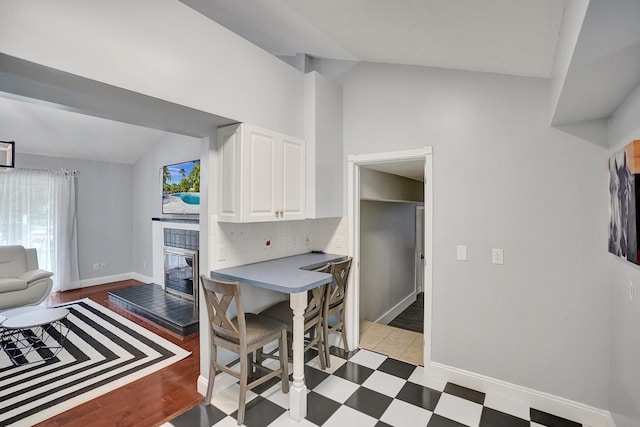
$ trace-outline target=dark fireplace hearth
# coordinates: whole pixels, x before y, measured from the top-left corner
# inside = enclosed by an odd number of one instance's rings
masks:
[[[198,309],[194,303],[185,299],[166,293],[160,285],[149,283],[117,290],[109,291],[108,296],[109,301],[123,308],[149,320],[164,328],[169,330],[181,336],[187,336],[198,332],[199,324]]]
[[[198,254],[199,244],[199,231],[191,229],[162,227],[162,238],[154,238],[154,278],[157,283],[149,283],[109,292],[109,301],[153,322],[181,336],[186,336],[198,332],[199,325],[198,302],[199,270]]]

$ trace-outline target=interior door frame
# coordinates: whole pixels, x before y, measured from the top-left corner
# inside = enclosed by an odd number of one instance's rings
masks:
[[[431,367],[432,333],[431,327],[432,323],[433,254],[433,172],[432,147],[428,146],[420,149],[348,156],[348,220],[349,236],[348,253],[353,259],[351,272],[349,280],[349,291],[347,297],[345,319],[349,351],[359,347],[360,291],[360,167],[369,165],[407,160],[424,160],[424,249],[425,253],[424,272],[424,357],[423,361],[425,368]]]
[[[416,217],[416,223],[415,227],[416,231],[414,262],[415,266],[414,268],[416,276],[415,279],[415,290],[417,295],[424,290],[424,268],[426,257],[425,259],[424,240],[424,206],[420,205],[415,207]],[[422,268],[421,283],[418,279],[418,273],[422,264]],[[420,215],[422,215],[422,220],[420,220]],[[421,235],[418,231],[422,231]],[[422,255],[422,259],[420,259],[420,255]]]

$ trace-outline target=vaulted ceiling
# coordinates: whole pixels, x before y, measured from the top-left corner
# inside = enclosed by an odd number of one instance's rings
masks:
[[[564,9],[564,0],[348,0],[244,0],[240,2],[224,0],[180,0],[184,3],[271,53],[278,56],[290,56],[303,53],[312,57],[437,67],[549,78],[551,74],[553,61]]]
[[[558,125],[608,119],[640,82],[640,0],[590,0],[585,14],[562,88],[562,93],[554,113],[553,123]]]
[[[242,0],[182,0],[182,2],[276,56],[287,57],[303,54],[316,58],[336,59],[355,62],[365,61],[437,67],[552,79],[562,79],[551,123],[562,126],[600,121],[602,130],[594,142],[606,146],[606,121],[640,81],[640,2],[636,0],[393,0]],[[18,150],[46,154],[58,150],[56,155],[135,164],[140,155],[139,150],[126,150],[133,142],[142,143],[141,151],[163,137],[167,133],[107,121],[101,124],[76,112],[51,111],[51,106],[25,105],[26,99],[0,99],[0,129],[13,129],[15,123],[29,123],[30,129],[21,134]],[[111,140],[111,150],[89,150],[83,142]],[[63,145],[52,146],[52,141],[65,141]],[[558,62],[567,62],[559,72]],[[562,41],[571,40],[568,46],[561,46]],[[1,139],[12,139],[4,133]],[[75,129],[71,137],[68,129]]]

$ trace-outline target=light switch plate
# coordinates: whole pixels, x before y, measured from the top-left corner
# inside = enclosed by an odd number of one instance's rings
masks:
[[[504,258],[503,249],[494,249],[496,248],[492,249],[492,262],[493,264],[502,265],[504,264]]]
[[[456,251],[456,259],[462,261],[466,261],[467,259],[467,246],[457,246]]]

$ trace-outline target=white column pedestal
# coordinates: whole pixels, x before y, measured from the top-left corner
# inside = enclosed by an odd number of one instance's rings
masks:
[[[307,411],[307,389],[304,380],[304,311],[307,305],[307,291],[290,294],[290,303],[293,313],[293,383],[290,392],[290,417],[296,421],[300,421],[306,417]]]

